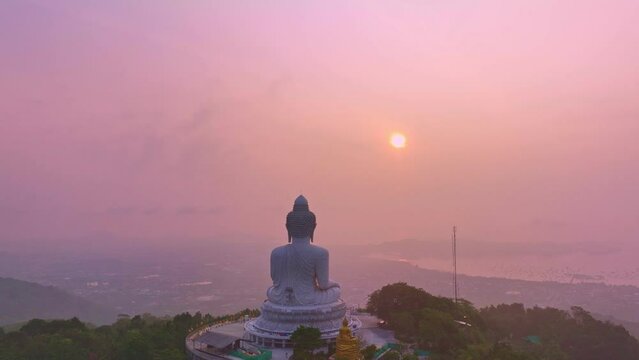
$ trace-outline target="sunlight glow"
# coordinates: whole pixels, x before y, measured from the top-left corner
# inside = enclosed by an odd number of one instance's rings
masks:
[[[404,148],[406,145],[406,136],[401,133],[395,133],[391,134],[389,142],[394,148]]]

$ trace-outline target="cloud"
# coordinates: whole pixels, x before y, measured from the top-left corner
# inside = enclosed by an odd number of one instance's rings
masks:
[[[113,207],[109,208],[106,210],[106,214],[111,215],[119,216],[130,215],[136,214],[139,211],[134,207],[129,206],[126,206],[122,207]]]
[[[143,214],[148,216],[160,214],[162,212],[162,208],[158,207],[149,207],[151,208],[147,208],[142,211]]]
[[[181,207],[176,209],[176,214],[185,216],[200,215],[214,214],[218,213],[222,211],[222,207],[204,207],[190,206]]]

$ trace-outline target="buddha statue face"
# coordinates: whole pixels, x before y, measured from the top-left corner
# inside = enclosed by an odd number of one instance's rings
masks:
[[[293,210],[289,212],[286,218],[286,226],[288,234],[288,242],[292,242],[292,238],[305,238],[310,237],[312,243],[315,227],[316,229],[316,218],[314,213],[310,211],[307,199],[301,195],[294,202]]]

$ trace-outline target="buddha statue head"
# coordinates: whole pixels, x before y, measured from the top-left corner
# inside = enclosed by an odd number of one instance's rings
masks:
[[[302,195],[299,195],[294,202],[293,210],[289,212],[286,218],[286,226],[288,233],[288,242],[292,242],[292,238],[303,238],[310,237],[311,243],[313,240],[313,236],[316,225],[316,221],[315,214],[309,210],[308,200]]]

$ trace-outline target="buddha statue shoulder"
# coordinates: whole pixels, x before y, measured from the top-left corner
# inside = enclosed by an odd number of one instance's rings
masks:
[[[316,219],[314,213],[309,210],[308,200],[300,195],[295,201],[292,211],[287,215],[286,226],[288,233],[288,244],[274,249],[271,254],[270,262],[271,276],[273,284],[267,291],[268,300],[274,304],[285,305],[318,305],[329,304],[339,300],[341,292],[339,284],[330,280],[329,275],[329,253],[326,249],[312,244],[314,231],[316,226]]]

